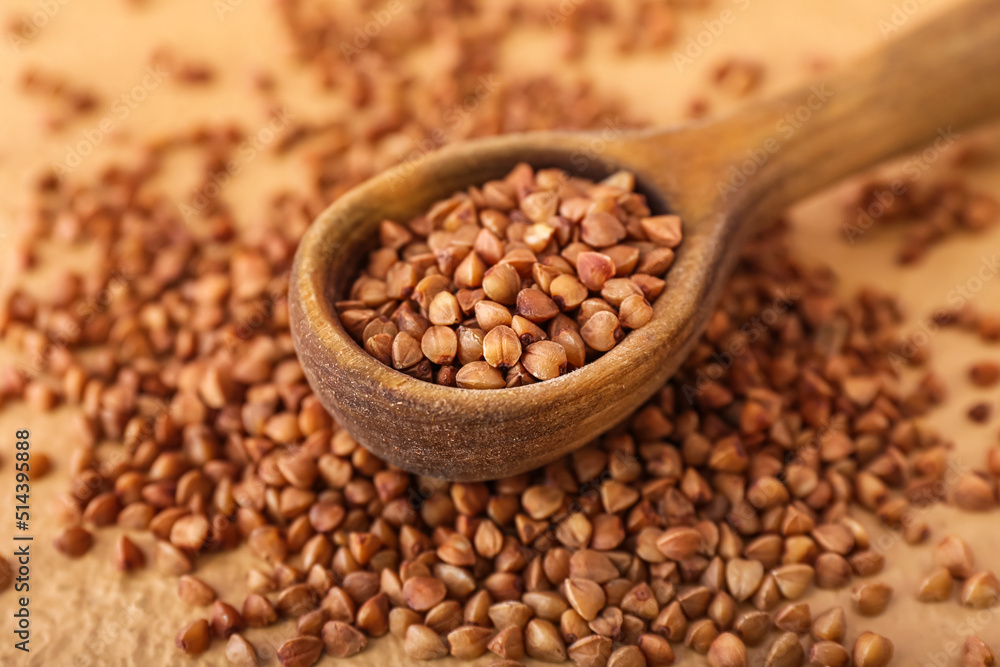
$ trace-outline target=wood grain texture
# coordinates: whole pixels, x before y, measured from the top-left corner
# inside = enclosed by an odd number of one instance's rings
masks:
[[[290,285],[290,311],[296,347],[310,384],[326,406],[359,442],[382,458],[409,471],[459,481],[491,479],[531,470],[570,452],[610,428],[649,398],[679,367],[705,325],[745,236],[761,221],[770,219],[786,206],[854,172],[933,140],[939,132],[957,131],[1000,114],[1000,8],[994,0],[973,0],[834,74],[710,124],[619,134],[545,132],[497,137],[452,145],[415,163],[405,163],[370,180],[343,196],[321,215],[300,244]],[[686,234],[650,322],[596,361],[557,379],[516,388],[485,391],[445,387],[415,379],[379,363],[351,339],[331,305],[344,294],[358,263],[372,247],[381,220],[404,221],[457,190],[501,177],[522,160],[537,168],[555,166],[589,177],[624,168],[635,172],[654,209],[666,207],[682,216]],[[596,146],[603,146],[598,160],[590,159]]]

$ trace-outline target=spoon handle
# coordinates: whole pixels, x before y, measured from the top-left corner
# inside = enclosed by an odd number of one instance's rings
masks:
[[[936,160],[966,128],[1000,115],[1000,2],[996,0],[973,0],[930,20],[842,70],[774,100],[764,101],[694,132],[700,136],[694,144],[704,150],[715,143],[715,156],[700,156],[717,176],[716,183],[693,182],[729,210],[751,207],[758,213],[774,213],[846,176],[908,150],[925,148],[924,163]]]

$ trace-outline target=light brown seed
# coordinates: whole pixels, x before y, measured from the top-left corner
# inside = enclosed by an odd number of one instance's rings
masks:
[[[552,623],[542,619],[536,618],[529,621],[524,630],[525,652],[529,657],[546,662],[564,662],[567,656],[566,648],[558,631]]]
[[[731,628],[735,619],[736,611],[736,602],[730,595],[723,591],[719,591],[713,598],[707,610],[707,616],[716,623],[717,627],[723,630],[727,630]]]
[[[708,663],[713,667],[747,667],[747,652],[746,647],[740,639],[733,634],[727,632],[721,634],[712,642],[707,654]]]
[[[122,535],[116,540],[114,554],[114,561],[117,570],[124,572],[130,572],[144,567],[146,561],[144,553],[126,535]]]
[[[433,326],[428,328],[421,340],[421,349],[425,357],[433,363],[440,365],[446,365],[451,363],[457,352],[457,335],[453,329],[445,326]]]
[[[659,635],[650,633],[644,633],[638,639],[637,646],[642,653],[645,659],[645,664],[649,667],[664,667],[672,664],[675,660],[675,655],[673,650],[668,641],[663,637]]]
[[[194,514],[179,518],[173,525],[170,532],[170,542],[179,548],[197,551],[203,546],[208,538],[210,527],[208,520],[204,515]]]
[[[815,618],[812,625],[811,634],[814,639],[818,641],[827,641],[839,643],[843,640],[846,630],[846,617],[842,607],[833,607]]]
[[[759,588],[752,598],[752,602],[757,609],[764,611],[768,611],[775,608],[782,599],[782,595],[775,578],[774,575],[769,573],[764,578]]]
[[[643,230],[652,242],[664,245],[670,248],[675,248],[680,242],[682,238],[681,223],[680,217],[676,215],[662,215],[643,218],[639,221]]]
[[[669,640],[676,641],[680,641],[684,639],[688,629],[688,621],[679,602],[675,600],[667,605],[654,620],[651,625],[651,629],[655,632],[664,636]]]
[[[810,648],[809,657],[809,664],[822,665],[826,667],[846,667],[850,662],[850,656],[846,648],[838,643],[824,640],[817,642]]]
[[[830,523],[817,526],[811,533],[816,542],[823,551],[833,552],[846,556],[854,547],[854,537],[852,532],[844,525],[837,523]]]
[[[714,623],[708,619],[701,619],[692,622],[688,627],[684,640],[684,645],[699,653],[707,654],[719,633]]]
[[[213,604],[211,623],[212,629],[215,636],[226,639],[231,635],[242,630],[245,626],[244,620],[239,612],[232,606],[217,599]]]
[[[560,616],[560,633],[566,643],[570,644],[581,638],[593,635],[593,631],[589,628],[589,623],[585,620],[573,609],[568,609]]]
[[[407,629],[412,625],[421,624],[423,620],[423,615],[413,610],[403,607],[396,607],[390,610],[389,617],[389,630],[392,635],[402,642],[405,638]]]
[[[521,660],[524,655],[524,647],[523,632],[520,627],[507,627],[496,634],[487,644],[487,649],[502,658],[508,660]]]
[[[473,625],[467,625],[456,628],[447,634],[447,643],[450,647],[451,655],[462,660],[473,660],[485,653],[488,644],[492,636],[491,630]]]
[[[510,322],[511,327],[521,342],[522,346],[528,346],[535,342],[546,340],[546,334],[539,326],[519,315],[515,315]]]
[[[227,643],[225,653],[227,661],[232,665],[239,667],[255,667],[259,664],[258,660],[257,653],[252,644],[241,635],[237,633],[231,635]]]
[[[791,603],[786,605],[775,614],[774,621],[776,627],[785,632],[794,632],[799,635],[804,634],[809,631],[812,623],[811,613],[808,604],[804,603]]]
[[[807,591],[814,578],[815,571],[811,566],[804,564],[788,564],[776,568],[773,572],[775,581],[783,596],[787,599],[793,600],[801,598]]]
[[[357,611],[356,626],[370,637],[379,637],[384,635],[389,631],[388,618],[390,604],[388,594],[381,592],[366,600]]]
[[[605,594],[600,584],[588,579],[571,579],[565,581],[565,595],[570,605],[587,621],[591,621],[595,619],[600,611],[604,608],[606,600]]]
[[[549,287],[549,292],[552,299],[559,309],[565,311],[575,310],[583,301],[589,297],[588,289],[574,275],[561,274],[554,278]]]
[[[193,606],[207,606],[213,603],[216,598],[216,593],[210,586],[200,579],[191,575],[182,575],[178,581],[178,596],[187,604]]]
[[[629,279],[625,278],[614,278],[607,281],[601,291],[601,296],[607,303],[616,308],[618,308],[623,304],[624,300],[631,296],[638,296],[644,298],[642,290],[633,282]]]
[[[483,300],[477,303],[474,308],[477,323],[480,329],[486,333],[490,332],[493,328],[500,326],[511,326],[513,322],[513,317],[509,309],[505,306],[496,302]]]
[[[759,562],[737,558],[727,561],[726,566],[726,581],[729,592],[735,600],[741,602],[750,598],[759,587],[764,575],[764,565]]]
[[[498,630],[502,630],[508,627],[513,627],[524,628],[533,614],[532,609],[525,604],[519,601],[506,601],[497,603],[491,606],[488,613],[491,621]]]
[[[736,619],[734,623],[734,630],[738,637],[740,637],[747,646],[757,646],[767,635],[770,631],[773,625],[769,614],[763,611],[755,610],[749,610],[740,614]]]
[[[117,498],[114,493],[108,492],[96,496],[88,503],[84,511],[83,518],[85,523],[91,523],[97,526],[105,526],[114,524],[119,511],[119,504]]]
[[[460,367],[456,375],[456,385],[461,388],[480,389],[497,389],[506,387],[506,381],[500,371],[493,367],[485,361],[475,361]]]
[[[197,655],[206,651],[211,643],[210,625],[207,619],[199,619],[181,628],[175,638],[175,643],[178,648],[188,655]]]
[[[272,563],[280,562],[284,560],[287,554],[287,546],[277,526],[266,525],[255,528],[248,537],[248,545],[254,554]]]
[[[559,620],[561,615],[569,606],[565,600],[560,594],[553,591],[528,591],[522,597],[522,601],[533,609],[535,617],[550,621],[555,621]]]
[[[851,566],[843,556],[829,552],[821,554],[817,559],[814,570],[815,574],[815,580],[817,587],[824,589],[834,589],[841,588],[849,582],[852,575]]]
[[[871,632],[863,632],[856,641],[853,651],[853,658],[855,667],[885,667],[892,659],[894,652],[893,642],[882,636]]]
[[[960,599],[963,605],[976,609],[986,609],[997,605],[1000,601],[1000,580],[992,571],[980,571],[969,576],[963,584],[960,590]]]
[[[437,632],[425,625],[415,624],[407,627],[404,643],[404,649],[408,657],[414,660],[432,660],[442,658],[448,655],[448,649]]]
[[[603,287],[606,281],[616,276],[616,268],[612,259],[605,254],[596,252],[584,251],[577,256],[576,266],[577,274],[582,284],[590,290],[599,292]]]
[[[690,619],[699,618],[705,615],[713,597],[713,591],[706,586],[695,586],[681,591],[677,595],[677,599],[685,613]]]
[[[296,626],[295,630],[297,635],[310,635],[322,638],[322,629],[328,619],[326,610],[321,608],[309,612],[299,617],[296,621]]]
[[[973,574],[974,560],[971,548],[960,538],[954,535],[949,535],[942,539],[935,548],[934,555],[935,564],[948,570],[953,577],[960,579],[965,579]]]
[[[547,380],[556,378],[565,372],[567,367],[567,359],[565,350],[560,344],[545,340],[529,344],[525,349],[520,360],[527,372],[539,380]]]
[[[951,597],[954,587],[954,579],[946,568],[942,567],[938,567],[925,577],[921,583],[916,598],[922,602],[941,602],[947,600]]]
[[[287,616],[298,617],[316,608],[319,600],[318,592],[307,584],[291,584],[280,592],[275,602],[275,607],[278,612]],[[345,576],[344,586],[347,590],[348,580]]]
[[[629,295],[621,303],[619,307],[619,320],[621,325],[626,328],[635,329],[645,326],[650,320],[653,314],[653,308],[647,300],[644,295]]]
[[[419,362],[423,357],[423,353],[420,346],[420,342],[408,333],[400,331],[393,340],[391,351],[391,356],[394,367],[399,370],[410,368]]]
[[[457,299],[451,292],[443,291],[437,294],[430,303],[427,308],[427,317],[431,324],[439,326],[447,326],[457,324],[462,320],[462,314]]]
[[[311,636],[301,636],[287,640],[278,647],[277,655],[281,664],[287,667],[308,667],[316,663],[322,655],[324,644],[319,638]]]
[[[169,542],[159,541],[156,545],[156,549],[154,557],[157,569],[166,574],[177,575],[185,574],[193,570],[193,563],[191,558],[185,553]]]
[[[602,311],[596,313],[584,322],[580,330],[580,335],[589,347],[600,352],[605,352],[611,349],[625,337],[618,318],[613,312]]]
[[[993,484],[983,476],[973,472],[968,472],[961,476],[956,483],[953,492],[953,501],[959,508],[967,511],[980,512],[988,511],[996,506],[996,499]]]
[[[965,638],[962,651],[962,663],[963,667],[988,667],[996,664],[996,659],[992,650],[983,640],[976,636],[970,635]]]
[[[867,582],[854,587],[852,597],[855,607],[860,614],[867,616],[873,616],[881,614],[888,605],[893,593],[892,587],[882,582]]]
[[[853,553],[849,558],[849,563],[854,572],[859,576],[865,577],[875,575],[882,571],[885,563],[885,557],[882,552],[872,549]]]
[[[521,287],[521,278],[513,266],[507,263],[500,263],[489,268],[484,275],[482,282],[483,290],[489,299],[499,304],[514,305]]]
[[[684,561],[693,557],[701,547],[702,541],[702,536],[696,529],[684,526],[680,526],[667,529],[657,543],[657,547],[667,558],[677,561]]]
[[[453,274],[453,280],[456,286],[462,289],[474,289],[479,287],[482,283],[487,266],[480,256],[475,252],[470,252],[465,257],[457,266]]]
[[[260,627],[266,627],[276,622],[278,617],[277,612],[273,606],[266,598],[261,595],[256,593],[251,593],[243,602],[241,614],[249,627],[259,628]]]
[[[69,526],[58,535],[54,541],[54,545],[57,551],[71,558],[77,558],[89,551],[93,543],[93,536],[86,530],[79,526]]]
[[[594,211],[586,215],[580,224],[581,234],[581,240],[592,247],[601,248],[612,246],[623,240],[626,234],[625,226],[614,216],[606,212]]]
[[[368,641],[364,634],[350,625],[340,621],[329,621],[322,628],[322,646],[325,647],[326,652],[335,658],[346,658],[356,655],[366,648]]]
[[[577,640],[568,647],[567,652],[569,658],[579,667],[605,667],[612,652],[613,644],[611,639],[600,635],[591,635]]]
[[[516,333],[509,326],[499,325],[489,331],[483,339],[483,357],[489,365],[502,371],[506,370],[514,366],[521,358],[522,350],[520,341]]]
[[[608,660],[607,667],[646,667],[647,663],[644,655],[640,649],[636,646],[624,645],[613,651]]]
[[[769,648],[765,658],[765,667],[800,667],[805,657],[805,653],[797,634],[790,632],[785,632],[774,640]]]
[[[544,322],[556,316],[559,312],[559,306],[547,295],[541,291],[533,288],[525,288],[518,293],[516,301],[516,314],[534,323]]]
[[[417,611],[427,611],[442,601],[448,593],[444,583],[437,579],[425,576],[408,578],[403,584],[402,595],[407,606]]]

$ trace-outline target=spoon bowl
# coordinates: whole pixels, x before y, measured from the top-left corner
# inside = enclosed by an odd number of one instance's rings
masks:
[[[503,176],[520,161],[539,167],[560,167],[577,176],[600,178],[621,168],[637,168],[611,155],[596,155],[595,147],[607,145],[602,133],[565,133],[541,132],[482,139],[463,143],[431,154],[411,172],[412,165],[398,166],[350,192],[321,215],[302,241],[295,264],[293,316],[296,345],[311,385],[330,411],[362,443],[385,460],[418,473],[466,480],[490,478],[519,473],[573,450],[608,429],[640,405],[675,371],[694,342],[708,312],[698,306],[715,296],[704,291],[718,285],[709,279],[727,245],[718,243],[714,220],[698,224],[681,203],[668,205],[653,179],[637,173],[637,189],[648,194],[652,208],[680,213],[686,220],[685,237],[668,276],[664,294],[654,303],[654,318],[596,361],[556,379],[515,388],[486,391],[443,386],[417,380],[380,363],[361,348],[340,323],[333,304],[348,289],[359,262],[372,248],[382,219],[405,220],[453,192]],[[616,138],[616,150],[640,140],[644,133],[628,133]],[[664,349],[677,351],[666,362],[658,353]]]
[[[930,140],[946,126],[957,130],[1000,115],[1000,48],[1000,13],[993,0],[975,0],[839,72],[773,100],[760,102],[724,119],[669,129],[630,131],[609,127],[597,132],[535,132],[461,142],[384,172],[347,193],[322,213],[305,235],[297,252],[290,284],[290,316],[296,349],[310,385],[334,417],[356,440],[385,461],[416,473],[459,481],[494,479],[530,470],[566,454],[613,427],[652,396],[679,367],[699,338],[744,240],[753,230],[795,201],[847,175]],[[654,213],[671,212],[681,216],[685,233],[650,321],[594,362],[553,380],[508,389],[476,390],[442,386],[412,378],[377,361],[358,345],[342,325],[333,304],[344,296],[363,258],[375,247],[380,221],[387,219],[403,222],[453,193],[503,176],[520,161],[537,168],[560,167],[573,176],[599,179],[619,169],[631,171]]]

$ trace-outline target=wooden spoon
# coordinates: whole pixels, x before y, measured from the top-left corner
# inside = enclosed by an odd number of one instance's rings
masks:
[[[378,175],[340,198],[310,227],[297,252],[290,287],[290,316],[296,348],[309,382],[326,407],[357,441],[386,461],[415,473],[462,481],[491,479],[531,470],[574,450],[618,423],[650,397],[676,371],[697,340],[718,297],[744,238],[762,221],[768,221],[792,203],[852,173],[932,141],[940,152],[965,128],[1000,114],[1000,2],[975,0],[928,23],[843,70],[780,97],[754,104],[715,122],[636,132],[610,126],[599,132],[542,132],[502,136],[456,144]],[[511,389],[475,390],[446,387],[414,379],[378,362],[353,341],[340,322],[332,303],[344,294],[360,262],[375,245],[378,225],[384,219],[405,221],[451,193],[501,177],[522,160],[536,167],[560,167],[573,174],[597,179],[619,168],[634,172],[654,211],[672,210],[682,216],[685,235],[651,321],[598,360],[557,379]]]

